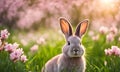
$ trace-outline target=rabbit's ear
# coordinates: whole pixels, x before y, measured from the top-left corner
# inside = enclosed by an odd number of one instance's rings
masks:
[[[88,20],[87,19],[85,20],[81,22],[80,23],[79,25],[78,23],[78,27],[77,25],[75,35],[81,38],[86,31],[88,26]]]
[[[64,34],[67,40],[68,37],[72,35],[72,28],[69,22],[64,18],[60,18],[60,23],[61,29]]]

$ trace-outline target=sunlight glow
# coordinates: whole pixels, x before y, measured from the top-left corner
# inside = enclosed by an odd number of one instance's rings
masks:
[[[109,11],[116,9],[115,6],[116,8],[117,0],[116,1],[114,0],[99,0],[100,2],[100,6],[101,4],[102,9]]]
[[[101,2],[103,6],[110,7],[114,6],[115,2],[114,0],[100,0],[100,2]]]
[[[108,5],[112,4],[114,1],[115,0],[101,0],[102,3]]]

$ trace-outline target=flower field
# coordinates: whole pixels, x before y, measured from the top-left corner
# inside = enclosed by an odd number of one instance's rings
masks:
[[[31,1],[25,0],[1,0],[0,5],[0,72],[41,72],[42,67],[44,66],[47,61],[58,54],[62,53],[62,48],[66,42],[63,34],[60,28],[59,21],[59,17],[63,17],[70,21],[73,27],[74,32],[77,25],[81,21],[85,19],[89,19],[89,26],[87,31],[81,40],[82,44],[85,48],[86,69],[85,72],[120,72],[120,10],[119,12],[120,6],[120,2],[119,0],[113,1],[115,0],[91,0],[93,1],[85,0],[78,0],[74,1],[70,0],[59,0],[61,1],[53,0],[46,0],[48,1],[42,0],[29,0]]]
[[[27,42],[24,42],[28,40],[23,41],[21,35],[25,35],[22,37],[27,38],[29,38],[29,35],[32,36],[36,35],[39,33],[34,33],[28,35],[23,33],[17,34],[19,32],[15,31],[14,33],[10,33],[8,39],[5,40],[6,43],[5,44],[4,49],[1,49],[0,54],[0,71],[7,72],[7,71],[12,72],[40,72],[42,67],[49,59],[58,54],[61,53],[61,49],[62,47],[65,43],[64,37],[63,37],[61,32],[52,30],[50,30],[48,34],[48,31],[45,31],[40,34],[40,38],[39,35],[38,35],[38,39],[31,38],[31,40]],[[99,31],[97,34],[98,37],[96,38],[93,36],[91,36],[91,31],[88,31],[84,37],[83,36],[82,43],[85,47],[85,52],[86,50],[85,56],[87,64],[87,67],[86,72],[92,72],[90,71],[97,72],[119,72],[120,56],[120,46],[119,33],[118,33],[114,36],[113,32],[111,31],[114,37],[110,38],[106,37],[110,34],[103,34],[104,30],[103,31]],[[18,48],[18,43],[19,45],[20,48]],[[17,53],[17,55],[15,54],[13,53]],[[21,55],[21,59],[19,58]],[[49,36],[52,35],[51,37]],[[1,32],[2,34],[2,31]],[[1,41],[2,43],[2,40]]]

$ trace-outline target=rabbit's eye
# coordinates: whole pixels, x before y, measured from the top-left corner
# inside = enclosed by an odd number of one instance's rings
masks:
[[[68,40],[68,45],[70,45],[70,42]]]

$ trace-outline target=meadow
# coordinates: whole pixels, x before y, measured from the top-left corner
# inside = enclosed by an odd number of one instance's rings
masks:
[[[120,72],[120,2],[119,0],[113,1],[115,0],[58,0],[60,1],[54,0],[22,0],[1,0],[0,5],[0,72],[41,72],[42,67],[44,66],[47,61],[56,55],[62,53],[62,48],[63,46],[66,42],[64,36],[61,31],[59,23],[59,17],[63,17],[70,21],[73,27],[73,28],[75,32],[75,28],[79,22],[85,19],[89,19],[89,26],[87,31],[83,37],[82,36],[82,41],[81,41],[85,48],[86,67],[86,71],[84,72]]]
[[[51,30],[47,29],[45,30],[41,29],[43,30],[37,31],[40,33],[32,33],[31,37],[31,40],[30,38],[29,40],[29,35],[26,35],[26,32],[21,32],[19,35],[19,32],[17,31],[13,31],[11,32],[9,37],[6,41],[9,43],[13,43],[16,42],[22,47],[24,52],[27,57],[28,60],[24,63],[20,61],[13,62],[15,61],[10,60],[10,57],[8,52],[3,50],[1,51],[0,52],[0,71],[5,72],[40,72],[41,70],[41,69],[48,60],[54,56],[61,53],[61,49],[64,44],[65,44],[65,40],[64,37],[60,31],[55,30]],[[98,33],[99,37],[99,38],[95,40],[93,37],[89,36],[89,29],[88,31],[85,36],[84,36],[82,40],[82,44],[84,45],[86,53],[85,54],[85,55],[87,66],[86,72],[119,72],[119,65],[120,63],[119,56],[112,54],[114,55],[106,55],[104,50],[110,48],[112,47],[110,46],[120,46],[118,39],[119,35],[116,35],[113,41],[110,42],[106,42],[106,35],[104,34]],[[29,41],[28,44],[24,45],[25,42],[22,43],[20,35],[23,35],[27,42],[27,37]],[[38,39],[33,39],[32,38],[34,36],[35,36],[34,38],[37,38],[37,34],[39,36],[38,34],[40,34],[40,42],[35,41]],[[34,49],[31,50],[30,48],[33,48],[34,45]],[[35,45],[37,45],[38,48],[37,49]]]

